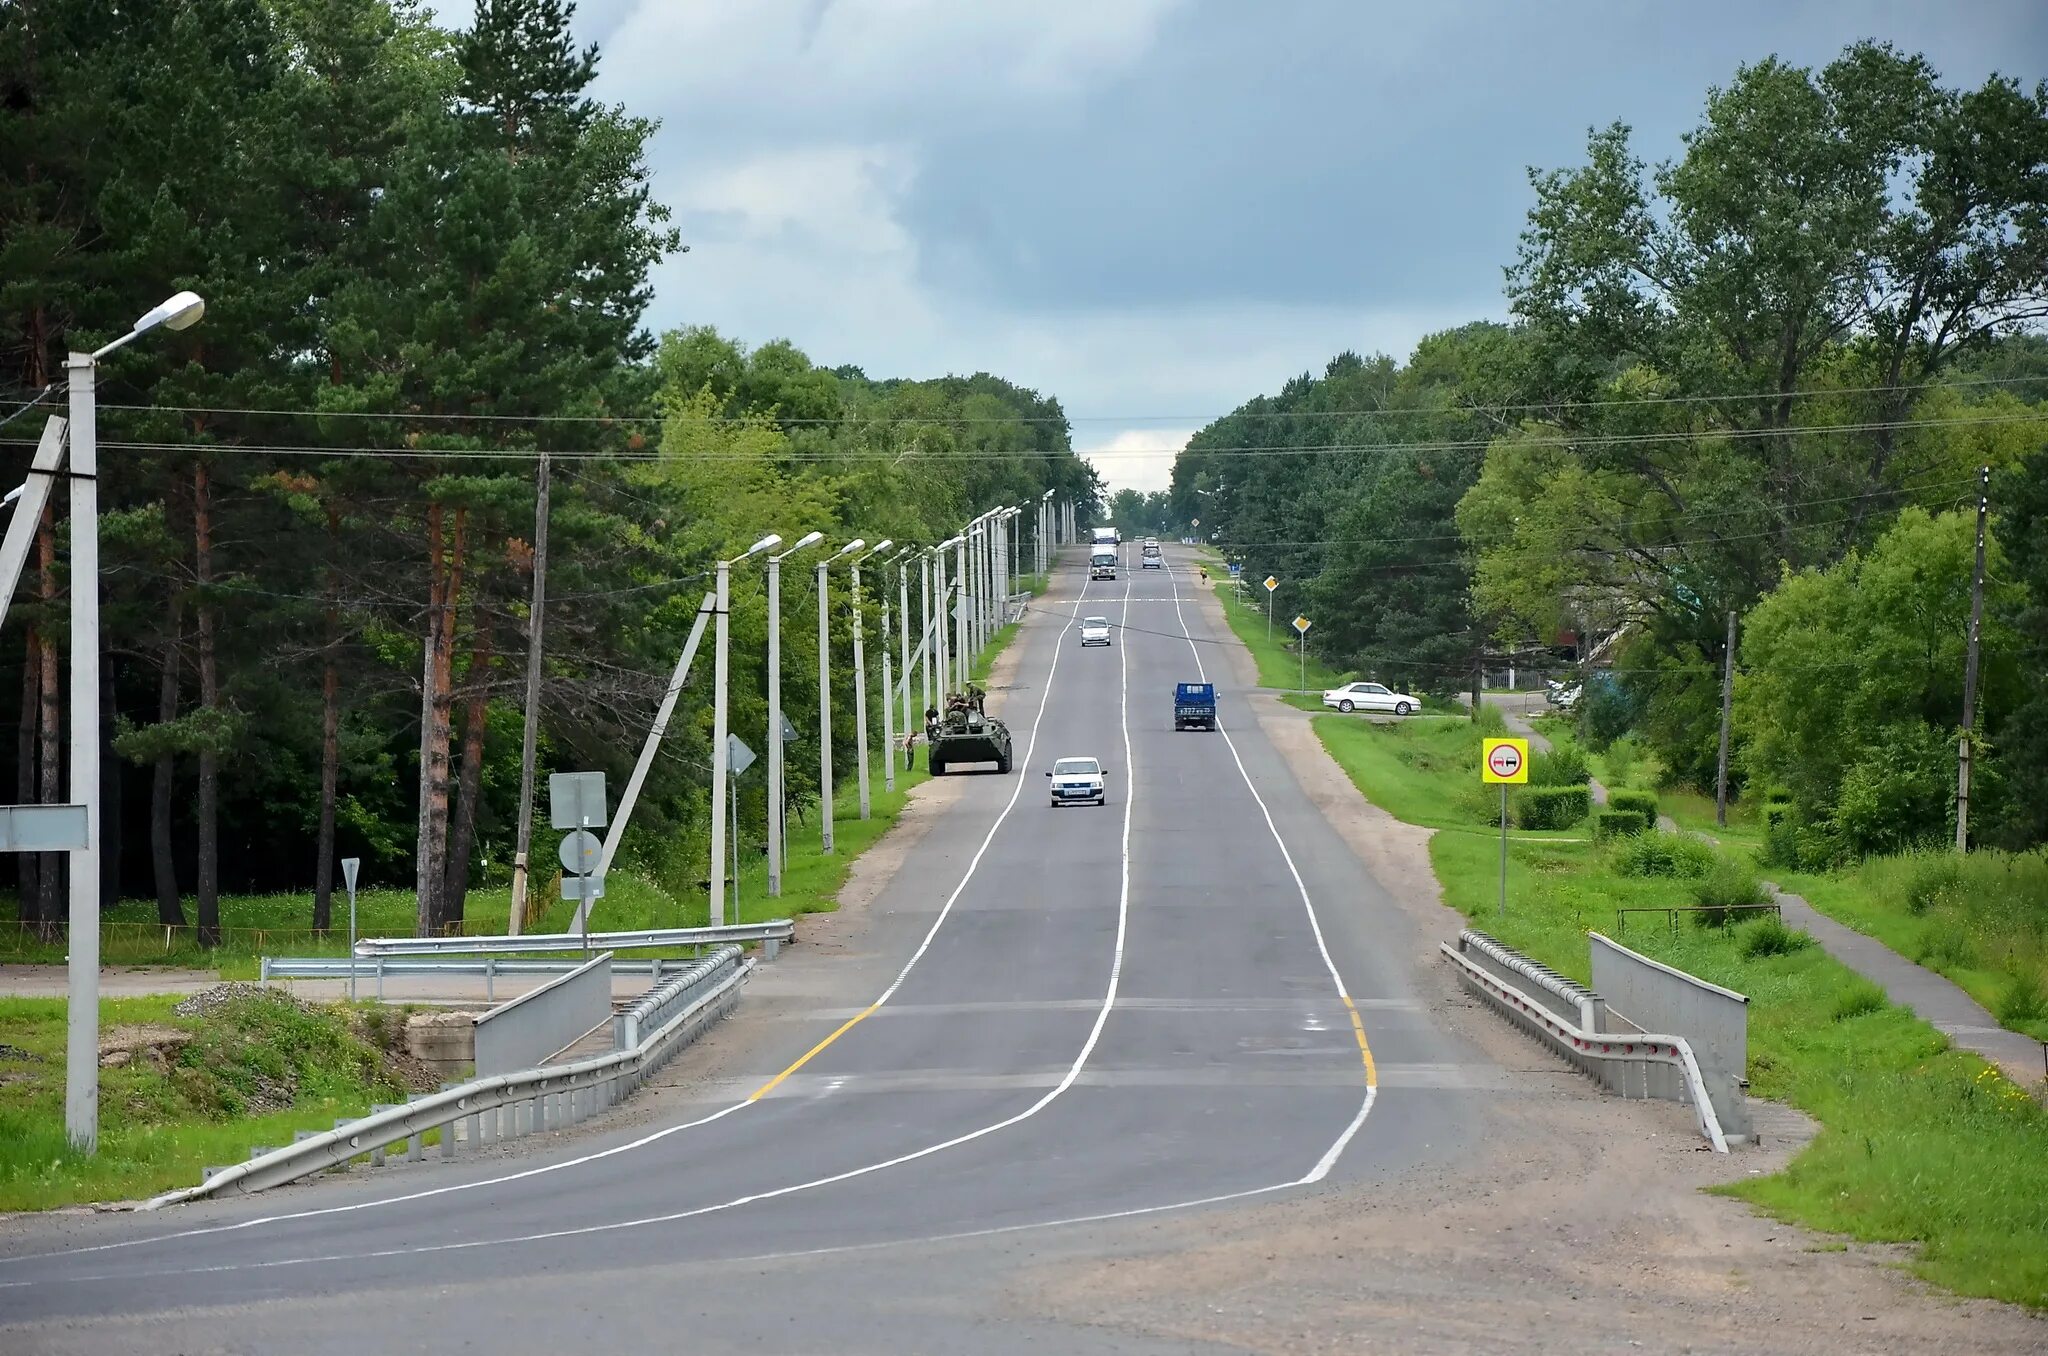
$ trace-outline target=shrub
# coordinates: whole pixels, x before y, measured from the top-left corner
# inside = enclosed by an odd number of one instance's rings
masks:
[[[1539,830],[1568,828],[1586,819],[1591,807],[1590,792],[1586,786],[1531,786],[1523,787],[1513,798],[1513,812],[1516,826],[1526,829]]]
[[[1812,938],[1808,934],[1787,928],[1777,917],[1767,917],[1741,931],[1738,949],[1743,958],[1752,960],[1772,956],[1788,955],[1804,949],[1812,944]]]
[[[1904,903],[1908,912],[1916,916],[1923,915],[1962,885],[1962,865],[1952,853],[1940,852],[1921,855],[1916,859],[1906,886]]]
[[[2031,970],[2013,975],[1999,1000],[1996,1015],[2003,1025],[2014,1027],[2048,1018],[2048,991],[2044,991],[2040,976]]]
[[[1584,786],[1590,782],[1590,775],[1584,753],[1575,743],[1559,739],[1550,750],[1536,752],[1531,760],[1530,785],[1544,787]]]
[[[1647,823],[1655,824],[1659,811],[1658,799],[1654,792],[1621,789],[1610,790],[1607,803],[1613,810],[1639,811],[1643,814]]]
[[[1650,827],[1649,821],[1639,810],[1601,810],[1594,815],[1594,835],[1597,841],[1607,841],[1615,838],[1630,837],[1644,832]]]
[[[1645,833],[1630,839],[1617,850],[1612,864],[1616,872],[1625,876],[1695,878],[1706,875],[1718,860],[1711,846],[1691,836],[1658,831]]]
[[[1758,859],[1763,866],[1791,870],[1799,869],[1800,861],[1798,826],[1793,808],[1789,803],[1767,800],[1763,806],[1764,840]]]
[[[1921,963],[1935,969],[1952,968],[1974,968],[1978,962],[1977,950],[1969,935],[1953,923],[1932,923],[1923,932],[1917,960]]]
[[[1769,896],[1750,868],[1727,859],[1721,859],[1703,876],[1699,877],[1691,887],[1695,904],[1707,912],[1693,913],[1694,922],[1702,926],[1724,926],[1730,921],[1731,911],[1770,903]]]
[[[1882,1011],[1887,1005],[1887,997],[1879,986],[1867,980],[1857,979],[1846,986],[1836,999],[1832,1011],[1833,1021],[1840,1022]]]
[[[1614,740],[1605,751],[1606,763],[1610,779],[1617,786],[1623,786],[1627,784],[1642,760],[1642,751],[1634,736],[1628,735]]]

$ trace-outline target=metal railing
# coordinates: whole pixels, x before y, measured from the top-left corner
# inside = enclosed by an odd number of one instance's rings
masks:
[[[282,1148],[256,1150],[245,1163],[209,1170],[200,1185],[166,1193],[146,1203],[152,1209],[222,1194],[252,1192],[287,1183],[367,1156],[372,1164],[384,1163],[386,1149],[405,1143],[407,1160],[424,1159],[426,1135],[438,1130],[441,1157],[452,1158],[486,1143],[575,1124],[622,1100],[713,1022],[731,1010],[753,965],[734,950],[717,958],[717,980],[648,1033],[635,1046],[574,1063],[530,1069],[471,1080],[396,1106],[383,1107]]]
[[[485,998],[495,1001],[495,979],[505,977],[565,974],[583,964],[580,960],[486,956],[479,958],[445,957],[264,957],[259,958],[259,979],[266,983],[272,980],[358,978],[374,982],[374,997],[384,998],[384,979],[442,975],[481,976],[485,981]],[[648,975],[652,984],[659,985],[664,976],[696,963],[692,958],[613,959],[613,975]]]
[[[1728,1153],[1728,1144],[1694,1053],[1685,1038],[1654,1033],[1620,1035],[1588,1030],[1554,1014],[1546,1004],[1469,958],[1460,947],[1478,938],[1501,950],[1509,950],[1491,939],[1468,931],[1456,943],[1441,943],[1440,949],[1469,989],[1487,999],[1522,1030],[1554,1048],[1570,1064],[1596,1077],[1621,1096],[1650,1097],[1648,1070],[1653,1066],[1668,1066],[1680,1071],[1702,1135],[1717,1153]],[[1633,1090],[1625,1073],[1631,1065],[1642,1074]]]
[[[607,951],[475,1018],[474,1072],[482,1076],[542,1065],[604,1025],[612,1014],[612,954]]]
[[[639,1045],[642,1031],[659,1029],[679,1011],[687,1008],[718,983],[725,972],[741,958],[741,949],[736,945],[721,948],[709,956],[693,963],[665,983],[660,983],[613,1015],[615,1048],[626,1049]]]
[[[520,954],[593,950],[618,951],[658,947],[698,947],[750,942],[779,945],[794,940],[794,923],[789,918],[752,923],[698,928],[678,928],[604,932],[453,937],[370,938],[357,940],[355,954],[364,957],[390,956]]]
[[[1458,948],[1464,959],[1490,971],[1497,978],[1522,989],[1556,1015],[1587,1031],[1598,1031],[1603,1027],[1600,995],[1478,930],[1466,929],[1460,935]]]

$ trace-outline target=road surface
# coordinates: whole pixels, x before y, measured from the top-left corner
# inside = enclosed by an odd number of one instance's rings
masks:
[[[1139,1244],[1146,1221],[1178,1212],[1229,1212],[1454,1160],[1466,1144],[1496,1067],[1438,1029],[1409,990],[1407,926],[1296,783],[1229,686],[1222,645],[1193,599],[1182,567],[1089,584],[1071,569],[1020,636],[1015,678],[999,704],[1017,739],[1016,774],[973,776],[875,902],[861,957],[817,958],[796,947],[770,974],[801,986],[808,965],[871,984],[861,999],[758,1025],[743,1079],[724,1077],[666,1108],[662,1120],[480,1162],[356,1174],[270,1194],[167,1211],[33,1221],[0,1237],[0,1330],[11,1350],[155,1351],[190,1348],[358,1353],[462,1345],[502,1354],[665,1338],[665,1349],[1070,1352],[1200,1349],[1007,1311],[1000,1295],[1017,1247],[1093,1267]],[[1098,755],[1111,769],[1107,807],[1049,807],[1043,771],[1067,754]],[[1221,733],[1172,731],[1173,684],[1206,677],[1220,684]],[[1111,648],[1079,649],[1076,618],[1102,614],[1120,627]]]

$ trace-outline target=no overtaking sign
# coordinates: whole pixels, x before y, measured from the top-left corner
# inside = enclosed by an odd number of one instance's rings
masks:
[[[1512,738],[1489,738],[1484,741],[1482,774],[1484,784],[1526,784],[1528,780],[1528,745],[1526,739]]]

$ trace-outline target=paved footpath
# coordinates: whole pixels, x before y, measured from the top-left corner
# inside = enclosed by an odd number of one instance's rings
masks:
[[[1975,1053],[2038,1096],[2048,1095],[2048,1044],[2004,1027],[1963,989],[1946,978],[1903,957],[1880,941],[1820,913],[1807,900],[1766,881],[1787,923],[1810,934],[1829,955],[1883,989],[1890,1002],[1905,1007],[1949,1037],[1956,1047]],[[1508,711],[1504,716],[1508,728],[1530,739],[1532,747],[1547,749],[1550,744],[1519,715]],[[1607,789],[1593,782],[1593,800],[1604,804]],[[1660,828],[1676,833],[1679,827],[1667,816],[1660,816]]]

